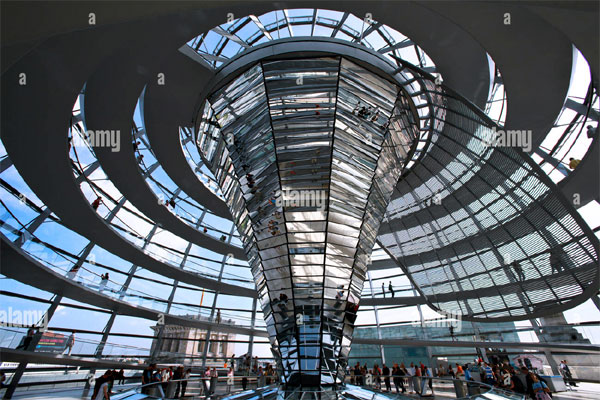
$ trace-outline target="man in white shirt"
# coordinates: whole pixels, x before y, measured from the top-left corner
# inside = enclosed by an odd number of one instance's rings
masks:
[[[413,377],[414,378],[416,373],[416,369],[415,368],[414,363],[411,363],[409,368],[407,369],[409,374],[408,382],[409,388],[409,390],[411,394],[415,392],[414,381]]]

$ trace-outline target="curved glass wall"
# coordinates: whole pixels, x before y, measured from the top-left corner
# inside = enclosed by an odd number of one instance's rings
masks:
[[[372,19],[361,19],[349,13],[317,9],[277,10],[233,20],[191,40],[188,44],[215,73],[243,55],[244,50],[277,41],[306,37],[336,38],[376,51],[402,70],[412,91],[407,93],[418,117],[417,144],[393,196],[368,267],[354,326],[355,344],[348,356],[349,363],[464,363],[480,356],[513,358],[526,353],[542,359],[545,373],[556,373],[551,364],[567,357],[579,378],[598,371],[594,365],[586,365],[573,353],[549,352],[538,345],[543,342],[577,344],[600,343],[600,313],[591,300],[581,304],[597,286],[597,201],[578,209],[584,221],[575,214],[544,174],[562,185],[575,169],[568,166],[569,158],[584,159],[592,148],[594,128],[597,136],[598,97],[583,55],[574,49],[573,83],[561,113],[533,159],[543,170],[532,165],[519,150],[487,145],[494,125],[472,107],[432,83],[439,76],[431,59],[412,40]],[[269,339],[258,335],[221,332],[220,325],[255,329],[262,335],[267,328],[259,299],[220,292],[153,271],[149,265],[137,265],[71,228],[52,212],[19,175],[0,141],[1,230],[4,237],[42,268],[69,280],[68,284],[107,302],[102,305],[91,303],[88,297],[68,297],[29,278],[12,279],[8,268],[1,271],[0,341],[3,352],[21,346],[30,324],[42,325],[47,312],[48,331],[61,340],[76,336],[70,355],[130,363],[125,375],[133,377],[146,362],[181,363],[198,368],[228,365],[235,354],[236,374],[241,374],[242,355],[258,356],[261,366],[274,362]],[[157,225],[154,216],[140,212],[109,182],[90,146],[74,145],[69,149],[76,181],[90,206],[100,196],[97,214],[112,231],[171,271],[179,268],[201,277],[251,290],[255,285],[249,262],[201,247]],[[158,161],[145,130],[142,92],[132,119],[131,140],[138,149],[122,148],[136,153],[141,174],[158,199],[176,203],[167,207],[183,223],[218,240],[224,235],[237,247],[242,244],[232,222],[215,216],[198,201],[179,191]],[[97,368],[33,363],[25,371],[19,390],[35,389],[40,382],[55,380],[58,372],[68,371],[55,387],[82,387]],[[196,146],[194,127],[180,127],[179,136],[185,157],[203,185],[224,198]],[[489,58],[491,77],[486,114],[500,125],[506,120],[506,98],[500,68]],[[409,345],[364,344],[359,339],[392,339],[463,341],[463,347],[429,344]],[[83,92],[74,105],[70,127],[70,138],[86,133]],[[282,119],[293,105],[284,97],[273,109]],[[530,342],[531,349],[498,347],[504,342]],[[325,117],[327,110],[302,105],[301,112]],[[159,323],[161,314],[183,318],[165,326]],[[9,383],[20,367],[4,364]],[[125,313],[113,306],[119,301],[131,308]],[[473,348],[473,341],[490,342],[489,347]],[[573,307],[562,318],[555,318],[559,310]],[[517,322],[485,322],[520,318]],[[306,258],[320,253],[297,253]],[[70,363],[68,350],[62,359]]]

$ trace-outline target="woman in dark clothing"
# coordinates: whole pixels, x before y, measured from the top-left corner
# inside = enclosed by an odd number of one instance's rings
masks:
[[[402,393],[403,393],[407,392],[404,386],[404,382],[403,376],[405,375],[403,370],[397,365],[399,364],[395,364],[392,370],[393,380],[394,385],[396,388],[397,393],[398,393],[400,388],[402,389]]]

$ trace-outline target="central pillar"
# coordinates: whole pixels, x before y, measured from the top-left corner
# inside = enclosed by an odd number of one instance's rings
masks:
[[[398,85],[343,57],[320,57],[261,61],[209,95],[199,115],[196,127],[198,148],[215,176],[236,223],[254,276],[281,384],[288,388],[322,388],[342,384],[368,263],[385,210],[416,138],[418,129],[407,98]]]

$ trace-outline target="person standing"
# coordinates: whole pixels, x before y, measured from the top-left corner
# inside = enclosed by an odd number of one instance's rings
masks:
[[[563,261],[561,255],[561,250],[555,249],[557,248],[552,248],[550,251],[549,261],[551,266],[552,274],[561,272],[565,270],[563,263]]]
[[[385,285],[382,281],[382,293],[384,298],[386,297],[385,294]]]
[[[242,385],[242,389],[245,391],[247,388],[248,381],[248,377],[247,376],[248,372],[247,371],[242,374],[244,374],[241,381]]]
[[[357,362],[354,368],[354,372],[355,380],[357,386],[362,386],[362,378],[361,367],[359,362]]]
[[[454,386],[457,397],[461,398],[466,396],[466,393],[464,383],[461,381],[465,380],[465,374],[463,369],[457,362],[456,365],[456,378],[454,381]]]
[[[149,391],[149,387],[144,387],[144,385],[148,385],[152,382],[154,369],[156,366],[156,364],[152,363],[147,367],[146,367],[142,373],[142,394],[149,394],[150,390]]]
[[[381,389],[381,370],[378,365],[379,364],[375,364],[373,368],[373,370],[374,384],[376,389]]]
[[[414,380],[416,371],[414,365],[415,364],[411,362],[410,366],[407,369],[408,375],[407,373],[407,378],[410,394],[411,394],[415,393],[416,389],[414,385]]]
[[[107,273],[101,275],[101,280],[99,286],[99,291],[101,294],[104,290],[109,280],[109,274]]]
[[[216,368],[214,367],[211,371],[210,378],[212,379],[210,380],[211,384],[210,393],[211,395],[215,393],[218,382],[218,372]]]
[[[392,371],[394,385],[396,389],[396,391],[398,394],[401,388],[402,392],[403,393],[407,392],[404,386],[404,381],[403,377],[404,375],[404,371],[397,365],[399,364],[394,364],[394,367]]]
[[[92,203],[91,205],[94,211],[97,211],[99,206],[102,202],[102,199],[99,195]]]
[[[164,371],[158,368],[156,368],[156,364],[155,363],[155,368],[153,372],[152,379],[152,383],[154,384],[150,387],[152,388],[151,392],[158,392],[158,395],[162,398],[166,397],[165,396],[165,395],[162,384],[163,380],[163,375]]]
[[[550,391],[547,385],[542,381],[534,373],[530,372],[529,376],[532,382],[532,390],[536,400],[551,400],[551,396],[549,395]]]
[[[438,376],[442,377],[446,376],[446,371],[443,365],[439,363]]]
[[[173,374],[173,378],[172,378],[175,389],[174,398],[178,398],[179,397],[179,393],[181,389],[181,381],[183,378],[184,371],[183,366],[178,366],[175,370]]]
[[[190,379],[191,373],[191,368],[188,368],[185,372],[183,376],[184,381],[183,379],[181,386],[181,397],[184,397],[187,388],[188,380]]]
[[[390,372],[390,369],[385,365],[387,364],[383,364],[382,373],[382,374],[384,378],[384,382],[386,389],[387,392],[391,392]]]
[[[395,294],[392,283],[393,282],[389,281],[388,289],[389,289],[392,299],[393,298]]]
[[[421,380],[422,382],[421,375],[421,368],[418,366],[416,366],[411,363],[411,366],[413,366],[415,371],[415,375],[413,377],[413,385],[416,393],[420,395],[421,397],[422,393],[420,388],[421,386]]]
[[[33,339],[36,332],[36,330],[35,325],[31,325],[31,326],[28,330],[26,335],[23,341],[22,345],[19,346],[15,349],[18,349],[22,347],[25,351],[29,350],[29,347]]]
[[[257,372],[257,387],[260,388],[264,386],[263,381],[264,375],[262,366],[259,366]]]
[[[108,370],[99,378],[96,381],[92,397],[93,400],[110,400],[110,393],[109,386],[111,374],[111,370]]]
[[[73,331],[71,335],[69,337],[67,342],[67,346],[66,346],[68,350],[67,355],[70,356],[72,351],[73,346],[75,341],[75,331]]]
[[[258,356],[256,356],[255,355],[254,360],[252,367],[252,371],[253,373],[257,373],[259,365],[259,363]],[[248,363],[250,363],[251,359],[249,354],[248,357]]]
[[[491,367],[488,363],[484,362],[484,369],[483,367],[484,372],[485,382],[493,387],[496,383],[496,379],[493,371]]]
[[[169,394],[169,383],[172,377],[172,372],[171,367],[167,368],[163,368],[161,378],[162,382],[161,384],[163,391],[166,395],[170,397]]]
[[[234,384],[234,371],[232,367],[230,367],[227,374],[227,393],[230,393],[232,388]]]
[[[522,282],[525,281],[525,276],[522,267],[519,262],[516,261],[516,260],[511,263],[511,265],[515,276],[517,280]]]
[[[125,382],[124,371],[125,370],[121,369],[118,374],[118,384],[122,385]]]
[[[202,380],[204,392],[205,397],[208,397],[210,394],[210,383],[211,371],[211,367],[207,367]]]
[[[563,360],[560,365],[561,369],[563,372],[564,377],[566,378],[565,381],[571,386],[577,387],[577,385],[574,380],[573,382],[572,374],[566,360]]]
[[[433,395],[433,385],[432,383],[433,379],[433,375],[431,370],[427,366],[423,365],[421,369],[421,381],[422,379],[421,386],[421,395],[423,395],[426,391],[426,385],[428,386],[431,392],[431,395]]]
[[[109,394],[113,394],[113,390],[114,382],[116,378],[117,373],[116,370],[109,370],[110,374],[108,378],[109,382],[108,386],[108,390]]]

